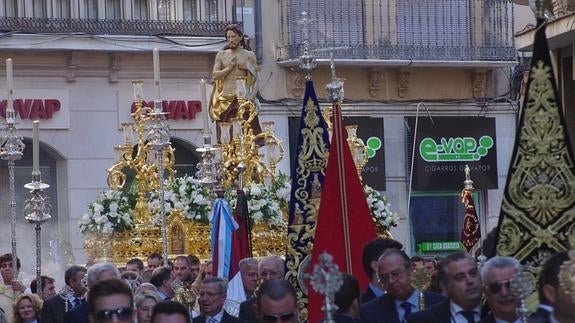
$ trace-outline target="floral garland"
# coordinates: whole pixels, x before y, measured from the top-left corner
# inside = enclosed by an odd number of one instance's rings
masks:
[[[373,222],[378,226],[387,229],[394,227],[398,225],[399,218],[398,214],[391,211],[391,204],[387,200],[387,198],[378,191],[374,189],[367,185],[364,185],[364,192],[367,199],[367,202],[371,212]]]
[[[80,232],[84,234],[94,232],[110,233],[115,232],[121,232],[133,229],[132,215],[133,209],[129,202],[127,197],[120,191],[116,190],[106,190],[98,195],[95,201],[88,205],[88,212],[83,215],[78,223]]]
[[[178,209],[182,211],[185,218],[194,221],[205,224],[209,223],[209,214],[211,210],[211,198],[209,190],[200,184],[199,180],[191,176],[185,175],[186,176],[174,178],[171,182],[166,181],[164,197],[166,213],[174,209]],[[158,191],[154,191],[150,196],[148,203],[148,207],[151,213],[155,215],[153,222],[158,225],[160,221],[160,200]]]
[[[283,219],[282,204],[287,205],[289,202],[289,192],[286,200],[284,193],[285,188],[283,184],[267,186],[262,184],[251,183],[251,184],[243,188],[248,201],[249,220],[254,224],[266,224],[273,228],[283,228],[287,227],[287,222]],[[227,190],[225,197],[230,203],[230,208],[235,209],[237,198],[237,194],[236,190]]]

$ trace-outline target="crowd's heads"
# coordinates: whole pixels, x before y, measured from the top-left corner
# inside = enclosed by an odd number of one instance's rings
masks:
[[[395,299],[406,299],[413,293],[413,288],[411,285],[411,269],[410,258],[403,251],[392,248],[383,252],[378,261],[378,275],[380,283],[384,286],[385,290]]]
[[[55,281],[52,277],[42,275],[41,278],[41,289],[42,287],[41,297],[44,301],[51,297],[56,295]],[[37,293],[37,279],[35,279],[31,282],[30,286],[31,292],[35,294]]]
[[[570,295],[566,293],[559,283],[559,272],[564,262],[569,260],[569,255],[565,252],[560,252],[550,257],[545,263],[540,274],[539,287],[541,291],[539,295],[543,294],[549,305],[553,306],[553,312],[556,319],[561,322],[575,322],[575,303]]]
[[[8,284],[12,282],[13,277],[14,273],[12,253],[8,253],[1,256],[0,257],[0,274],[5,284]],[[19,258],[17,258],[17,269],[19,272],[21,265],[21,263]]]
[[[381,255],[384,251],[388,249],[393,248],[401,250],[404,246],[396,240],[390,239],[377,238],[370,241],[364,246],[363,250],[362,259],[362,263],[364,271],[369,278],[372,279],[376,278],[378,267],[378,260]]]
[[[117,268],[114,264],[110,263],[98,263],[93,265],[88,269],[87,276],[87,281],[89,290],[95,284],[99,281],[112,278],[120,278],[120,274]]]
[[[136,307],[137,319],[137,323],[148,323],[152,322],[152,316],[154,308],[159,301],[159,299],[156,293],[148,291],[141,293],[135,292],[135,298],[134,302]]]
[[[86,287],[84,285],[82,281],[87,273],[87,268],[80,266],[70,266],[65,272],[64,280],[65,278],[65,284],[69,286],[74,292],[77,295],[82,295],[86,291]]]
[[[200,271],[201,262],[199,258],[197,256],[193,255],[188,255],[188,259],[190,264],[190,271],[191,275],[190,280],[195,281]]]
[[[239,267],[244,288],[247,294],[253,294],[258,286],[259,282],[258,269],[258,263],[257,259],[253,258],[243,258],[239,263]]]
[[[359,305],[360,289],[359,284],[356,278],[349,274],[345,273],[343,275],[343,283],[339,290],[335,294],[334,298],[334,302],[338,307],[338,312],[350,314],[355,317],[359,312]]]
[[[510,289],[510,281],[518,271],[520,264],[515,258],[509,257],[496,256],[488,260],[481,268],[480,272],[483,285],[483,291],[492,312],[498,318],[509,321],[513,321],[517,319],[516,309],[520,302],[519,298],[512,293]]]
[[[126,264],[126,271],[131,271],[136,272],[139,274],[143,273],[144,267],[143,261],[138,258],[132,258],[134,259],[130,259]]]
[[[220,312],[227,297],[227,289],[228,285],[226,280],[219,278],[212,277],[204,279],[200,288],[199,297],[198,304],[199,302],[201,313],[205,315],[212,316]]]
[[[284,278],[285,272],[285,266],[284,261],[281,257],[277,256],[267,256],[260,260],[259,265],[259,277],[261,280],[274,279],[279,279]]]
[[[173,273],[176,279],[180,280],[181,281],[191,281],[191,268],[189,258],[186,256],[179,256],[177,257],[176,257],[173,263]]]
[[[188,310],[181,304],[176,302],[170,301],[164,301],[157,304],[154,308],[152,319],[152,323],[163,323],[167,322],[174,323],[191,323],[189,316]]]
[[[42,300],[35,294],[24,293],[19,295],[13,303],[13,317],[11,322],[18,323],[30,322],[35,319],[39,318],[41,307],[42,309]]]
[[[154,270],[151,277],[150,282],[152,284],[160,291],[169,297],[173,297],[174,291],[172,287],[172,283],[174,279],[170,269],[166,267],[159,267]]]
[[[269,279],[262,283],[257,292],[257,317],[260,322],[276,322],[279,320],[286,323],[293,323],[298,322],[298,313],[296,296],[296,292],[293,286],[288,281],[281,279]]]
[[[157,268],[162,265],[163,257],[158,253],[152,253],[147,259],[147,269],[152,270],[156,269]]]
[[[90,323],[97,323],[112,322],[119,323],[132,323],[134,318],[133,301],[133,296],[132,291],[126,283],[120,279],[116,278],[98,280],[90,289],[88,293],[88,303]]]
[[[467,254],[460,252],[448,255],[441,261],[438,279],[446,292],[451,301],[466,310],[470,311],[479,305],[482,295],[481,278],[475,260]]]

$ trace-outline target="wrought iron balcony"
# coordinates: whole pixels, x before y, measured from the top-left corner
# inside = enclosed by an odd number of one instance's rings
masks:
[[[369,60],[399,60],[433,62],[475,62],[479,61],[496,62],[514,62],[516,56],[513,37],[513,5],[507,0],[315,0],[280,0],[281,18],[280,23],[282,42],[277,51],[277,61],[286,63],[297,59],[302,52],[302,26],[297,22],[304,10],[313,21],[309,31],[311,44],[317,58],[327,58],[332,50],[336,59]]]
[[[14,17],[2,17],[0,20],[0,31],[5,32],[11,32],[15,31],[29,33],[80,33],[114,35],[159,35],[192,36],[221,37],[224,33],[226,25],[232,23],[225,21],[170,21],[148,20],[104,20],[82,19],[44,18]]]

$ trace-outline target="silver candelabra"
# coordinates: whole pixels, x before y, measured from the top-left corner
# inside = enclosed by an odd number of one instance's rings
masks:
[[[311,277],[311,284],[314,290],[324,296],[324,304],[322,309],[325,313],[325,318],[322,322],[329,323],[335,323],[333,316],[338,309],[334,299],[336,292],[340,289],[343,284],[343,275],[339,270],[338,266],[333,261],[333,256],[326,252],[324,252],[319,257],[318,262],[314,267]]]
[[[7,58],[6,63],[8,89],[7,94],[6,125],[3,136],[0,139],[0,158],[7,161],[9,174],[9,198],[11,238],[11,250],[14,267],[14,279],[17,279],[18,275],[16,240],[16,209],[15,186],[15,161],[21,159],[25,147],[22,136],[19,135],[15,126],[15,111],[13,107],[12,71],[12,60]]]
[[[51,207],[48,196],[45,190],[51,186],[41,181],[41,172],[35,169],[32,173],[32,182],[25,185],[24,187],[30,190],[30,196],[25,203],[25,219],[30,223],[35,225],[36,261],[36,271],[37,293],[40,297],[43,289],[41,277],[41,225],[51,218],[50,211]]]
[[[529,296],[533,289],[533,285],[529,276],[522,267],[521,267],[510,281],[510,286],[511,292],[515,295],[520,298],[520,304],[516,311],[520,317],[523,323],[526,323],[529,313],[529,311],[526,305],[526,300],[528,296]]]
[[[166,113],[162,111],[161,101],[156,98],[154,111],[148,114],[151,119],[151,125],[146,137],[149,141],[149,146],[156,155],[158,163],[158,174],[160,190],[159,189],[160,207],[161,225],[162,245],[164,264],[164,266],[168,266],[167,228],[167,218],[164,200],[165,191],[164,182],[164,153],[170,145],[170,132],[169,125],[166,119]]]

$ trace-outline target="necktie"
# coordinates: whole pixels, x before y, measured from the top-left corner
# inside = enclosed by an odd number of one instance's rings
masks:
[[[412,311],[412,307],[411,303],[407,302],[404,302],[399,305],[405,310],[403,317],[404,321],[406,321],[409,316],[410,315]]]
[[[218,323],[217,319],[213,317],[212,317],[208,319],[207,322],[208,323]]]
[[[460,311],[461,314],[466,318],[468,323],[475,323],[475,312],[473,311]]]
[[[73,302],[73,306],[74,308],[78,306],[82,303],[82,300],[78,298],[75,298]]]

